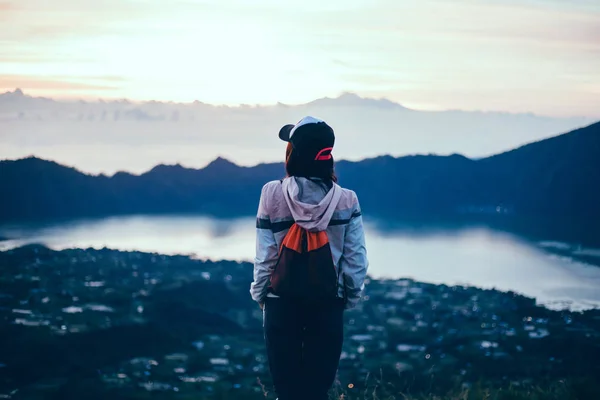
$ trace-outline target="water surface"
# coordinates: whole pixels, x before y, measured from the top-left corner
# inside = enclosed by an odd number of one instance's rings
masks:
[[[465,285],[515,291],[537,299],[541,303],[554,308],[572,308],[577,309],[600,307],[600,268],[557,254],[550,250],[567,246],[561,243],[536,243],[515,235],[480,226],[464,227],[421,227],[413,225],[389,224],[382,225],[368,220],[365,224],[370,265],[369,273],[375,278],[395,278],[406,277],[426,282]],[[0,243],[0,250],[32,243],[42,243],[54,249],[77,248],[112,248],[122,250],[137,250],[167,254],[189,254],[199,258],[243,260],[251,261],[254,255],[255,243],[255,222],[253,218],[228,219],[186,215],[182,216],[130,216],[49,224],[0,226],[0,236],[12,239]],[[598,249],[577,249],[586,254],[594,254]]]

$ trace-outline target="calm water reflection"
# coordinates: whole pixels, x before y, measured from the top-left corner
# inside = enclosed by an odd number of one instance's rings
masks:
[[[600,268],[549,253],[547,248],[517,236],[483,227],[420,227],[413,225],[383,225],[366,222],[367,242],[371,264],[370,274],[375,277],[408,277],[425,282],[469,285],[515,291],[536,298],[540,302],[556,308],[566,307],[585,308],[600,306]],[[168,254],[192,254],[200,258],[250,260],[253,256],[255,235],[254,218],[222,219],[200,216],[131,216],[109,218],[101,220],[85,220],[49,225],[17,225],[0,227],[0,235],[12,239],[0,244],[0,250],[30,243],[42,243],[54,249],[98,247],[106,247],[124,250],[138,250]]]

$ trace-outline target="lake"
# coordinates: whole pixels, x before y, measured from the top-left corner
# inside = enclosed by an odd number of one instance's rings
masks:
[[[517,292],[537,299],[539,303],[555,309],[567,308],[578,309],[600,307],[600,267],[586,264],[563,254],[567,244],[554,242],[534,242],[522,237],[482,226],[442,227],[426,227],[407,224],[383,224],[367,219],[365,225],[370,263],[369,274],[376,278],[408,278],[431,283],[454,285],[465,285]],[[0,236],[11,239],[0,243],[0,251],[32,243],[42,243],[53,249],[103,247],[123,250],[136,250],[169,254],[188,254],[198,258],[208,259],[253,260],[255,244],[255,222],[254,218],[220,219],[203,216],[129,216],[46,224],[10,225],[0,226]],[[577,249],[593,255],[600,255],[597,249]],[[564,251],[560,256],[555,250]]]

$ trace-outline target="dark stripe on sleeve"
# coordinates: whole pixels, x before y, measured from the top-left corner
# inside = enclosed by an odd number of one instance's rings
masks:
[[[332,226],[345,225],[349,223],[350,221],[350,219],[333,219],[329,222],[328,226]]]
[[[274,234],[285,230],[290,229],[295,222],[293,220],[289,221],[283,221],[271,223],[271,228]]]
[[[360,211],[355,211],[349,219],[333,219],[329,222],[328,226],[332,226],[345,225],[350,223],[352,219],[359,217],[362,215]]]
[[[256,228],[259,229],[272,229],[272,225],[270,220],[268,219],[257,218],[256,223]]]
[[[285,230],[290,229],[294,222],[293,220],[289,221],[272,222],[268,219],[258,218],[256,224],[257,229],[267,229],[273,231],[273,233],[277,233]]]
[[[277,233],[291,228],[294,223],[293,220],[288,221],[272,222],[267,219],[257,218],[256,225],[257,229],[267,229],[271,230],[275,233]],[[347,219],[334,219],[330,220],[328,226],[333,226],[344,225],[349,224],[352,219],[359,217],[362,215],[358,210],[352,214],[351,218]]]

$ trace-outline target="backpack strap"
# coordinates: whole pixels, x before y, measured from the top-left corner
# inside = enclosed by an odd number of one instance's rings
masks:
[[[343,296],[342,298],[345,306],[348,300],[347,289],[345,282],[344,275],[342,271],[342,264],[343,263],[339,262],[338,269],[337,285],[339,291],[340,281],[340,277],[342,278],[342,282]]]
[[[290,212],[290,216],[291,214],[293,221],[294,219],[294,223],[296,223],[295,219],[290,209],[289,205],[285,199],[285,193],[283,193],[283,183],[284,179],[280,179],[279,181],[280,183],[280,187],[284,196],[284,200],[283,202]]]

